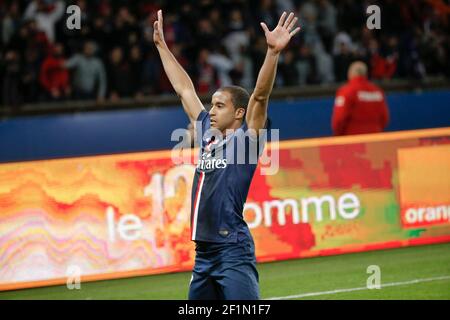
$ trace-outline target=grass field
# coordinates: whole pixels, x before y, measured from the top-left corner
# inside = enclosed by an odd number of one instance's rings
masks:
[[[261,297],[265,299],[269,298],[296,299],[450,299],[450,243],[442,244],[349,254],[337,256],[320,257],[259,264]],[[0,292],[0,299],[186,299],[191,272],[180,273],[83,283],[80,290],[69,290],[64,286],[60,286]],[[366,280],[371,275],[366,272],[368,265],[378,265],[381,270],[381,289],[366,289]]]

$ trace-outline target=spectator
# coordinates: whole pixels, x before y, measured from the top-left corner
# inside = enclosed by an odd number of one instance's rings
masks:
[[[46,34],[47,38],[50,42],[54,42],[55,38],[55,25],[58,20],[63,16],[65,8],[65,4],[61,1],[57,1],[53,4],[47,2],[43,0],[34,0],[30,2],[25,11],[24,18],[29,19],[35,20],[37,23],[37,28],[42,31]]]
[[[248,88],[252,86],[253,80],[252,82],[253,63],[250,58],[248,54],[248,46],[241,46],[239,51],[241,52],[237,55],[236,54],[236,59],[230,58],[233,62],[234,67],[229,74],[231,79],[231,83],[238,84],[243,87]]]
[[[142,53],[140,47],[136,45],[131,48],[129,56],[130,65],[131,79],[130,83],[132,90],[132,94],[137,98],[142,96],[143,79],[142,64]]]
[[[341,54],[341,50],[344,48],[349,49],[347,50],[353,51],[353,43],[351,38],[349,34],[345,32],[338,32],[335,37],[333,43],[333,52],[332,52],[334,56]]]
[[[105,99],[107,83],[105,69],[102,61],[95,56],[95,43],[89,41],[84,44],[83,50],[83,54],[76,54],[65,62],[65,67],[74,69],[73,79],[74,95],[75,99],[97,99],[98,103]]]
[[[234,67],[232,60],[228,57],[226,53],[226,49],[221,45],[218,49],[214,49],[208,57],[207,61],[210,65],[214,67],[218,75],[218,79],[219,81],[218,86],[227,86],[232,85],[230,74],[231,71]]]
[[[317,62],[316,66],[317,78],[320,83],[330,83],[334,81],[333,62],[331,55],[326,51],[322,39],[318,30],[318,24],[317,19],[319,10],[315,2],[308,0],[303,3],[300,10],[301,16],[304,20],[304,22],[302,26],[303,30],[304,43],[311,48],[311,52]]]
[[[123,59],[123,52],[121,47],[114,47],[110,54],[110,61],[109,65],[107,69],[109,93],[109,98],[115,101],[122,97],[129,97],[133,94],[132,81],[132,77],[130,65],[127,61]]]
[[[23,64],[21,84],[21,88],[23,96],[24,96],[23,101],[26,103],[34,103],[39,102],[41,96],[39,88],[39,81],[40,59],[39,54],[37,50],[27,50],[24,59]]]
[[[216,7],[211,9],[208,15],[209,15],[209,19],[212,25],[214,30],[219,34],[224,34],[226,31],[226,27],[222,18],[220,10]]]
[[[386,57],[382,56],[378,41],[376,39],[372,39],[369,44],[370,55],[371,77],[374,79],[388,79],[392,78],[396,70],[397,60],[398,54],[395,53]]]
[[[48,41],[46,36],[44,32],[38,30],[36,22],[34,20],[25,22],[20,27],[17,33],[12,36],[9,42],[7,47],[10,49],[17,50],[20,55],[23,56],[25,55],[27,51],[32,50],[43,51],[48,45]]]
[[[61,100],[70,97],[71,91],[69,80],[69,72],[64,66],[64,48],[62,44],[58,43],[49,47],[47,57],[45,58],[40,70],[39,80],[41,85],[46,92],[48,98],[52,100]]]
[[[167,12],[165,22],[166,40],[176,57],[190,73],[196,74],[195,85],[204,87],[205,92],[221,83],[235,83],[250,88],[255,79],[265,54],[265,44],[258,21],[266,21],[270,29],[274,27],[281,11],[300,11],[303,31],[290,45],[290,52],[280,58],[280,67],[284,68],[284,60],[296,67],[279,73],[274,85],[279,86],[294,82],[296,72],[299,84],[324,84],[345,80],[348,64],[355,60],[364,60],[369,67],[370,79],[387,80],[398,77],[422,80],[427,76],[439,76],[450,77],[450,64],[446,62],[450,51],[450,37],[448,32],[448,14],[450,7],[441,1],[418,0],[403,2],[388,0],[378,1],[382,12],[382,32],[367,29],[365,10],[368,2],[352,0],[256,0],[188,1],[179,5],[167,0],[154,2],[121,0],[72,1],[81,8],[81,30],[70,30],[65,27],[64,9],[69,2],[60,0],[0,1],[1,60],[0,79],[8,79],[11,86],[13,77],[5,59],[14,52],[14,61],[20,61],[20,88],[17,93],[21,102],[34,102],[39,100],[41,93],[36,91],[36,76],[42,68],[48,52],[47,47],[55,42],[62,43],[69,56],[74,58],[69,83],[74,92],[73,98],[100,98],[106,90],[106,76],[102,77],[102,69],[109,70],[116,68],[109,55],[112,49],[117,46],[122,47],[124,57],[121,66],[126,61],[132,78],[128,95],[132,96],[141,91],[145,95],[173,92],[171,86],[161,67],[159,59],[154,59],[152,36],[156,12],[161,6]],[[87,73],[93,73],[86,80],[81,77],[80,57],[86,62],[88,57],[84,55],[73,55],[88,39],[93,40],[98,49],[97,56],[91,59],[97,65],[94,70],[83,70]],[[200,47],[208,50],[200,52]],[[207,55],[209,62],[203,59]]]
[[[198,57],[197,68],[197,89],[199,94],[203,94],[208,93],[214,90],[219,87],[217,76],[217,73],[214,67],[209,63],[210,55],[210,51],[206,49],[201,49]]]
[[[299,83],[300,85],[317,83],[318,82],[316,74],[316,61],[314,57],[311,53],[310,47],[304,45],[299,48],[296,66],[298,71],[299,77]]]
[[[298,85],[299,81],[298,80],[298,71],[295,64],[295,59],[294,52],[291,50],[287,50],[283,56],[283,59],[279,66],[279,72],[281,76],[283,82],[283,86],[293,86]]]
[[[155,54],[155,50],[148,50],[145,56],[142,67],[142,77],[143,93],[146,95],[155,94],[160,92],[160,83],[161,65],[159,59]]]
[[[265,51],[266,45],[265,38],[260,36],[258,36],[255,41],[254,45],[250,47],[250,53],[252,64],[252,79],[257,79],[259,68],[262,64],[264,60],[265,56]]]
[[[334,5],[328,0],[318,0],[318,16],[317,20],[318,26],[318,30],[323,40],[324,45],[327,52],[330,52],[332,40],[335,33],[336,34],[338,30],[337,25],[337,11]]]
[[[5,60],[3,68],[3,75],[1,80],[2,87],[2,91],[3,105],[16,107],[20,106],[22,102],[21,87],[21,65],[20,56],[18,52],[14,50],[10,50],[6,52],[4,60]]]
[[[23,23],[18,29],[16,33],[14,33],[5,46],[5,48],[7,44],[8,49],[17,51],[16,53],[20,55],[25,52],[28,46],[28,42],[30,42],[32,37],[29,28],[29,24]]]
[[[209,49],[214,45],[220,42],[219,40],[218,42],[217,36],[213,28],[211,23],[208,19],[204,18],[203,18],[199,20],[198,25],[198,30],[196,38],[196,45],[200,48],[204,48]]]
[[[0,26],[0,30],[2,31],[1,37],[2,35],[2,41],[3,45],[6,45],[14,34],[18,28],[20,24],[20,14],[19,7],[17,2],[12,2],[8,10],[3,18],[2,22]]]
[[[114,20],[114,43],[119,46],[124,47],[128,46],[129,42],[129,38],[132,34],[137,32],[138,28],[135,19],[134,15],[131,14],[129,10],[126,6],[120,7]]]
[[[380,88],[368,81],[367,76],[367,67],[362,61],[356,61],[349,66],[348,73],[348,83],[339,88],[335,100],[332,118],[332,126],[334,135],[347,135],[356,134],[375,133],[383,131],[387,124],[389,119],[389,113],[383,92]]]
[[[109,52],[112,48],[114,43],[114,32],[113,28],[112,23],[107,17],[99,16],[94,19],[92,30],[92,38],[105,52]]]
[[[346,0],[336,1],[338,14],[337,15],[338,23],[340,30],[344,31],[348,33],[352,33],[355,29],[359,29],[366,23],[366,17],[364,3],[365,2],[359,1]]]
[[[308,0],[303,3],[300,10],[300,20],[304,42],[314,50],[318,44],[322,42],[318,29],[317,20],[318,10],[314,2]]]
[[[241,58],[242,47],[247,48],[250,41],[249,37],[249,33],[246,27],[241,11],[234,9],[230,15],[230,21],[228,25],[228,32],[227,36],[223,39],[223,43],[227,50],[230,56],[234,63],[240,60]]]
[[[280,15],[284,12],[293,12],[295,11],[295,7],[293,1],[291,0],[276,0],[277,10],[277,14]]]
[[[257,2],[259,6],[256,10],[256,21],[264,21],[268,27],[270,29],[275,28],[276,25],[278,21],[276,8],[277,4],[274,1],[270,0],[262,0]]]
[[[354,59],[350,47],[349,49],[348,43],[343,41],[344,42],[340,42],[340,46],[338,50],[335,50],[339,53],[334,57],[334,71],[337,83],[338,82],[342,82],[346,80],[347,75],[347,71],[351,63]]]

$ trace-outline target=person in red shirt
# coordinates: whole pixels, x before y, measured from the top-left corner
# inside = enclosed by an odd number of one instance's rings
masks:
[[[332,118],[332,127],[334,135],[345,135],[383,132],[389,120],[389,112],[382,89],[370,82],[367,78],[367,65],[360,61],[356,61],[351,64],[348,70],[347,76],[349,81],[344,85],[338,89],[335,100]]]
[[[64,55],[63,57],[64,49],[62,44],[58,43],[49,47],[48,54],[41,67],[40,74],[40,83],[48,95],[53,100],[57,100],[69,97],[71,93],[69,74],[69,72],[64,65]]]

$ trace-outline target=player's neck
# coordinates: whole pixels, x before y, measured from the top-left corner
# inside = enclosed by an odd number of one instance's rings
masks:
[[[230,134],[241,127],[243,123],[244,122],[238,121],[234,121],[230,126],[222,131],[223,138],[224,136],[225,138],[227,134]]]

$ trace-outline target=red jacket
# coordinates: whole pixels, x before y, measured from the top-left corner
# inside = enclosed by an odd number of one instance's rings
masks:
[[[345,135],[371,133],[381,132],[386,126],[389,120],[389,112],[385,101],[385,97],[383,92],[380,88],[368,81],[366,77],[361,76],[353,78],[346,84],[341,87],[337,92],[334,104],[332,119],[332,126],[334,135]]]
[[[64,66],[64,60],[61,58],[57,58],[51,55],[49,55],[44,61],[41,67],[40,74],[40,82],[43,87],[49,92],[53,89],[57,89],[64,90],[68,88],[69,84],[69,74],[68,70]]]
[[[384,58],[378,54],[374,54],[371,58],[371,79],[391,79],[396,71],[397,67],[397,59],[394,57],[388,58]]]

